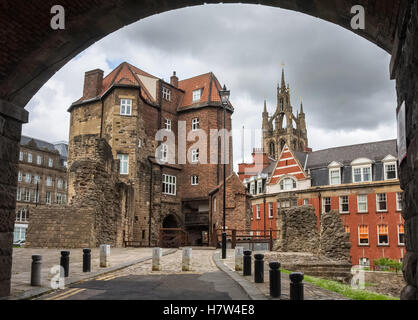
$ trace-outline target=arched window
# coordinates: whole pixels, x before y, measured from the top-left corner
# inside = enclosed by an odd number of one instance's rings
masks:
[[[288,177],[283,179],[280,182],[280,190],[291,190],[296,189],[297,183],[296,185],[296,180],[292,178]]]
[[[283,140],[280,141],[280,146],[281,150],[283,150],[285,145],[285,141]]]
[[[273,156],[274,158],[275,154],[275,144],[274,142],[270,142],[269,150],[270,156]]]

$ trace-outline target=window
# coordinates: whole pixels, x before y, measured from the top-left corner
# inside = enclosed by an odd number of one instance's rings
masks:
[[[165,128],[166,130],[171,131],[171,120],[169,119],[165,119]]]
[[[330,184],[333,185],[341,184],[341,179],[340,174],[341,170],[339,169],[331,169],[330,171],[329,169],[330,180]]]
[[[193,102],[195,102],[200,101],[201,97],[201,94],[202,90],[200,89],[196,90],[194,90],[193,93]]]
[[[117,154],[117,159],[121,160],[120,161],[120,174],[128,174],[129,170],[129,156],[126,154]]]
[[[368,226],[366,225],[363,225],[359,226],[359,245],[368,245],[369,243],[369,237]]]
[[[62,197],[62,203],[65,204],[66,204],[67,200],[67,196],[64,194]]]
[[[367,197],[367,195],[362,194],[364,195],[359,195],[357,196],[358,206],[358,212],[364,212],[362,213],[368,212]]]
[[[33,193],[33,201],[34,203],[38,203],[39,201],[39,194],[38,190],[35,189]]]
[[[46,204],[51,204],[51,198],[52,200],[51,193],[52,192],[48,191],[46,193],[46,200],[45,198]]]
[[[16,217],[16,222],[27,222],[28,220],[27,210],[24,208],[25,209],[21,209],[17,212]]]
[[[378,245],[387,245],[389,244],[388,233],[388,225],[382,224],[380,225],[378,225]]]
[[[48,160],[48,165],[49,167],[53,167],[53,160],[54,159],[50,158]]]
[[[58,204],[62,204],[62,194],[61,193],[57,193],[56,196],[57,205]]]
[[[162,186],[163,190],[163,194],[174,195],[176,195],[176,177],[174,176],[163,174],[163,184]]]
[[[34,184],[38,184],[40,182],[40,178],[39,175],[35,175],[33,179],[33,182]]]
[[[168,156],[168,148],[167,144],[163,143],[160,146],[160,161],[165,162],[167,162]]]
[[[170,101],[171,99],[171,90],[165,87],[163,87],[162,90],[162,95],[164,99]]]
[[[371,181],[371,164],[370,166],[364,167],[353,167],[353,182],[362,182]]]
[[[22,181],[22,173],[20,170],[18,173],[18,180],[19,182]]]
[[[21,190],[18,186],[17,190],[16,201],[21,201]]]
[[[196,175],[192,176],[191,177],[191,185],[198,185],[198,176]]]
[[[382,212],[387,211],[386,194],[384,193],[379,193],[381,194],[376,194],[377,207],[377,211]]]
[[[291,178],[286,178],[280,181],[280,190],[291,190],[296,188],[296,180],[295,180]]]
[[[402,192],[397,192],[396,195],[396,210],[398,211],[402,211]]]
[[[269,218],[273,218],[273,203],[269,203],[268,206],[269,214]]]
[[[345,225],[344,228],[345,228],[345,232],[349,234],[350,232],[350,227],[347,225]]]
[[[192,163],[197,163],[199,159],[199,149],[193,149],[192,152]]]
[[[192,130],[194,131],[199,129],[199,118],[193,118],[192,121]]]
[[[22,161],[23,161],[23,153],[24,152],[20,151],[19,156],[19,160]]]
[[[291,199],[291,207],[296,207],[297,205],[297,199]]]
[[[26,173],[25,177],[25,181],[26,183],[30,183],[31,181],[31,174],[30,173]]]
[[[339,197],[340,205],[340,213],[348,213],[349,211],[349,200],[348,196],[341,196]]]
[[[28,163],[32,163],[32,154],[30,153],[28,153],[27,163],[28,161]]]
[[[256,206],[256,219],[261,219],[260,214],[260,206],[258,203]]]
[[[14,236],[13,241],[16,242],[20,240],[24,240],[26,236],[26,227],[17,227],[17,225],[14,229]]]
[[[63,180],[62,179],[58,179],[57,183],[57,187],[60,189],[62,189],[63,185]]]
[[[29,202],[30,200],[30,190],[26,188],[25,187],[24,194],[24,200],[25,202]]]
[[[304,205],[309,205],[309,199],[304,199]]]
[[[68,189],[68,185],[66,179],[64,182],[64,186],[66,190]]]
[[[331,211],[331,198],[329,197],[324,197],[322,200],[322,211],[323,213],[327,213]]]
[[[384,166],[385,180],[396,179],[397,177],[396,163],[385,163]]]
[[[400,245],[404,245],[405,243],[404,230],[404,226],[405,225],[401,224],[399,225],[398,226],[398,244]]]
[[[365,257],[363,257],[359,259],[359,262],[360,266],[367,267],[371,266],[370,265],[369,259]]]
[[[130,116],[132,111],[132,100],[130,99],[121,99],[120,102],[120,115],[125,115]]]
[[[217,210],[217,201],[216,197],[214,197],[213,202],[213,211],[216,212]]]
[[[42,164],[42,158],[39,154],[37,157],[37,164],[40,165]]]
[[[257,183],[257,193],[259,194],[263,193],[263,185],[262,180],[258,180]]]
[[[46,182],[47,186],[50,186],[48,187],[52,186],[52,178],[49,176],[48,175]]]
[[[250,185],[250,193],[254,195],[255,193],[255,182],[252,182]]]

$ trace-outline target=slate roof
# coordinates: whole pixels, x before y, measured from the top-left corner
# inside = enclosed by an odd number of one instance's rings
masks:
[[[23,146],[28,144],[32,139],[34,143],[35,143],[37,148],[40,149],[45,149],[49,151],[55,152],[56,151],[56,147],[55,149],[54,144],[38,139],[22,135],[21,138],[20,144]]]
[[[389,154],[396,157],[397,156],[396,145],[397,147],[396,139],[374,142],[353,145],[331,148],[317,151],[307,154],[307,169],[326,167],[333,161],[337,161],[341,163],[345,166],[349,165],[354,160],[360,158],[368,158],[374,161],[381,161]]]

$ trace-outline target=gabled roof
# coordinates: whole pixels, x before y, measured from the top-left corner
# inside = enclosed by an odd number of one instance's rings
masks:
[[[203,105],[210,103],[221,104],[219,93],[222,87],[215,75],[211,72],[204,74],[200,75],[187,79],[179,81],[178,86],[185,92],[182,104],[179,108],[179,110],[183,110],[195,107],[199,107]],[[193,102],[193,91],[198,90],[202,90],[201,97],[199,101]],[[231,105],[230,104],[230,108],[233,109]]]
[[[20,144],[22,146],[28,145],[31,146],[31,145],[36,148],[41,150],[45,150],[53,152],[55,152],[57,151],[53,144],[42,140],[26,136],[22,135],[21,137]]]
[[[306,179],[306,173],[304,169],[303,163],[297,158],[295,153],[285,144],[279,156],[274,170],[271,176],[269,183],[271,184],[275,184],[283,177],[288,175],[293,177],[297,179]],[[298,155],[301,156],[301,154]]]

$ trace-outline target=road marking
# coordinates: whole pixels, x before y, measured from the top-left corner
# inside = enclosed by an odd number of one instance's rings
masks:
[[[109,274],[102,276],[95,279],[95,280],[104,281],[108,280],[108,279],[116,277],[116,276],[112,274]]]
[[[65,299],[82,292],[86,290],[87,289],[81,288],[79,289],[78,289],[70,293],[68,293],[65,295],[59,297],[55,299],[52,300],[61,300]]]
[[[58,294],[44,299],[45,300],[51,300],[61,296],[63,296],[76,290],[77,290],[77,288],[73,288],[69,290],[67,290]]]

